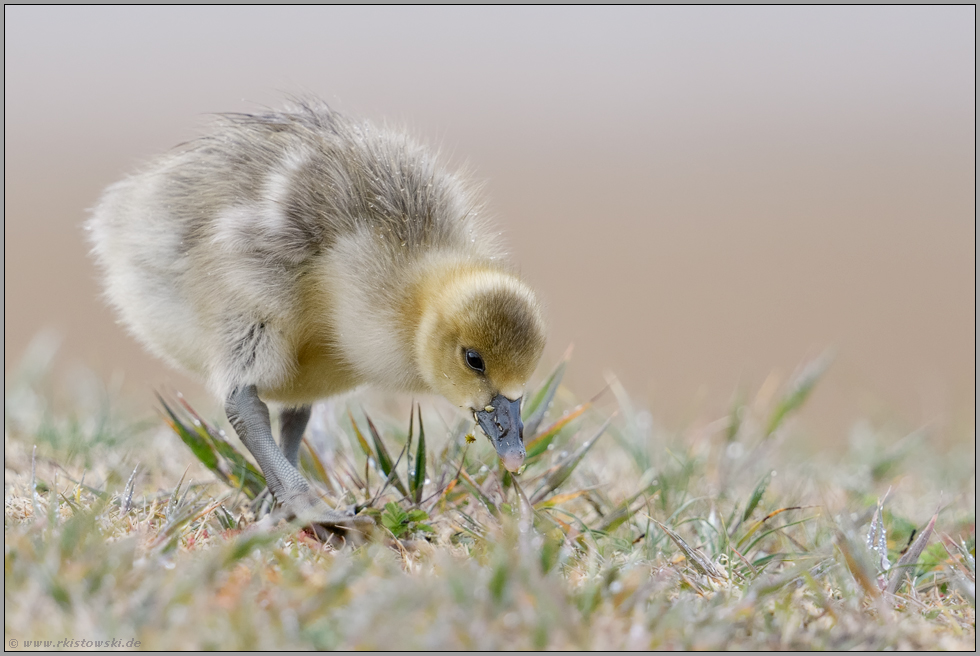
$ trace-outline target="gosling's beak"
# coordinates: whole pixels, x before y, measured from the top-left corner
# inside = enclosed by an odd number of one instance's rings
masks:
[[[515,472],[523,465],[526,453],[523,441],[523,425],[520,414],[520,398],[512,401],[501,394],[497,394],[486,408],[474,411],[474,415],[478,423],[490,440],[502,461],[508,471]]]

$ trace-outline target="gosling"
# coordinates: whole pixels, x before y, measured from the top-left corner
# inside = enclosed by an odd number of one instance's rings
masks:
[[[461,178],[443,168],[433,154],[402,133],[346,117],[316,100],[300,100],[283,111],[218,116],[211,133],[174,149],[106,190],[86,224],[104,279],[106,296],[132,334],[154,354],[176,367],[201,377],[224,404],[230,422],[257,462],[285,516],[311,526],[352,528],[369,520],[328,506],[297,470],[299,448],[313,402],[367,383],[398,391],[436,392],[473,414],[509,471],[519,470],[525,458],[520,406],[526,383],[541,355],[546,337],[541,309],[533,292],[505,262],[501,245],[483,218],[477,199]],[[279,446],[274,441],[267,402],[282,404]]]

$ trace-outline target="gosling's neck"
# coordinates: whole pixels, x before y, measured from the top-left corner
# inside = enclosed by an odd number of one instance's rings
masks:
[[[495,262],[439,250],[430,251],[414,261],[384,259],[373,255],[367,256],[362,242],[351,239],[340,241],[320,264],[314,295],[319,300],[317,313],[324,318],[323,339],[337,349],[361,382],[400,391],[433,392],[440,388],[433,384],[433,372],[423,364],[425,355],[420,334],[442,321],[440,308],[444,307],[446,298],[476,275],[504,274]]]

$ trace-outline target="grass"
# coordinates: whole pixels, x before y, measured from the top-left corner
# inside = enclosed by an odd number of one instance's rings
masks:
[[[161,419],[137,424],[120,422],[107,393],[92,395],[56,406],[46,378],[28,367],[8,383],[5,411],[5,643],[66,640],[137,640],[148,649],[893,649],[975,649],[975,446],[969,439],[938,450],[935,436],[920,431],[900,440],[865,424],[842,457],[805,454],[793,446],[793,418],[828,363],[819,358],[801,369],[772,400],[736,401],[728,416],[674,435],[655,426],[649,413],[635,410],[618,384],[582,404],[560,385],[567,361],[563,360],[524,405],[528,466],[518,477],[504,471],[471,421],[451,426],[436,403],[413,404],[400,421],[380,414],[369,396],[317,406],[300,456],[303,471],[336,506],[352,506],[375,519],[376,529],[367,538],[319,542],[308,529],[258,522],[270,509],[264,481],[218,413],[210,422],[176,394],[160,398]]]

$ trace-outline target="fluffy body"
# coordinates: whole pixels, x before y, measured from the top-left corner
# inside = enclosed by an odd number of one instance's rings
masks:
[[[536,297],[505,262],[501,246],[463,180],[441,167],[433,155],[404,134],[347,118],[316,102],[302,102],[284,112],[221,116],[209,135],[185,144],[107,189],[87,225],[98,261],[104,271],[106,294],[131,332],[154,353],[177,367],[201,376],[221,400],[244,386],[254,386],[261,398],[299,407],[367,382],[396,390],[440,393],[462,408],[480,409],[498,393],[517,400],[544,347],[544,327]],[[487,363],[481,375],[467,368],[461,348],[476,347]]]

